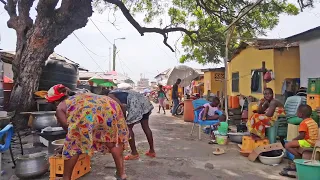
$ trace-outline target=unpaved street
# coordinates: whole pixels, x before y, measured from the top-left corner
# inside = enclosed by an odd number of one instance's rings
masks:
[[[193,137],[189,135],[192,124],[183,122],[183,120],[168,115],[166,116],[153,113],[150,120],[154,136],[157,154],[157,158],[151,159],[143,155],[148,149],[148,145],[146,139],[140,126],[138,124],[135,128],[138,149],[142,155],[140,161],[132,161],[126,162],[126,170],[130,180],[214,180],[216,179],[231,180],[280,179],[286,179],[278,175],[278,172],[287,164],[283,162],[281,165],[275,167],[263,165],[258,161],[254,163],[241,156],[238,151],[239,149],[236,144],[230,144],[227,146],[219,146],[226,149],[226,154],[218,156],[212,154],[213,149],[219,145],[208,145],[208,135],[203,135],[202,142],[197,139],[198,128],[196,128]],[[109,155],[96,154],[92,159],[92,172],[80,179],[85,180],[115,180],[113,176],[115,169],[111,156]],[[11,178],[13,180],[18,179],[14,176],[11,177],[10,168],[6,167],[6,174],[5,179]],[[48,173],[40,180],[48,180]],[[4,158],[9,159],[9,155]],[[11,166],[11,163],[6,166]]]

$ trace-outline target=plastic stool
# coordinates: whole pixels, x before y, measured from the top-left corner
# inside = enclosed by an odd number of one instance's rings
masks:
[[[256,148],[260,146],[264,146],[270,144],[268,139],[259,140],[255,140],[250,136],[243,136],[242,139],[242,144],[241,151],[244,152],[250,153]]]
[[[287,136],[287,132],[288,128],[287,119],[285,117],[281,117],[276,121],[275,121],[274,125],[271,127],[266,128],[267,138],[268,136],[269,141],[271,144],[276,143],[276,140],[277,136],[284,138]]]
[[[72,173],[72,175],[71,179],[74,180],[78,179],[79,178],[90,172],[91,168],[90,156],[89,156],[86,154],[81,154],[79,157],[77,162]],[[55,180],[59,175],[63,175],[64,164],[64,160],[62,157],[56,156],[52,156],[49,158],[50,168],[50,175],[49,179],[51,180]]]
[[[7,126],[0,131],[0,138],[1,138],[5,135],[6,135],[5,142],[5,144],[0,144],[0,171],[1,173],[2,156],[2,152],[4,152],[8,150],[10,146],[12,137],[13,135],[13,126],[12,124],[8,124]],[[1,175],[0,178],[1,180]]]

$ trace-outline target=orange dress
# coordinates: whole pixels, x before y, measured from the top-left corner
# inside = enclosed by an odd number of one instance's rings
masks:
[[[280,107],[277,107],[272,117],[269,117],[264,114],[254,113],[250,118],[247,123],[247,127],[250,133],[254,134],[258,136],[262,139],[266,138],[265,137],[265,134],[266,126],[273,126],[275,122],[278,118],[281,115],[285,115],[285,111],[284,108]],[[266,113],[268,110],[267,108]]]

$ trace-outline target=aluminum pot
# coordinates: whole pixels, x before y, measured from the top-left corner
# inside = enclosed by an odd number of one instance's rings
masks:
[[[56,140],[52,142],[51,141],[51,145],[49,145],[48,150],[49,153],[53,154],[57,148],[63,146],[64,144],[65,139],[59,139],[61,140]]]
[[[49,164],[48,160],[47,155],[46,153],[40,152],[41,153],[36,153],[22,156],[18,157],[16,161],[15,173],[18,178],[23,179],[34,179],[43,175],[47,172],[49,168]]]
[[[41,130],[47,127],[58,127],[58,123],[56,118],[55,115],[56,112],[54,111],[40,111],[36,112],[32,112],[31,114],[32,114],[34,118],[32,122],[32,128],[35,130]]]
[[[251,134],[247,132],[244,133],[228,133],[228,134],[230,141],[236,143],[241,144],[242,142],[242,138],[243,136],[247,136]]]

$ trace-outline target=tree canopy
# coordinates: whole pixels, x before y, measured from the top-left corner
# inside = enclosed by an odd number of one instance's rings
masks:
[[[169,32],[181,31],[185,33],[181,43],[184,52],[180,59],[181,63],[188,61],[196,61],[202,64],[205,64],[210,62],[219,63],[221,58],[225,55],[225,45],[226,35],[225,30],[233,21],[247,9],[255,3],[255,1],[249,0],[173,0],[168,2],[166,7],[158,1],[141,0],[139,1],[133,1],[125,2],[132,12],[143,12],[146,14],[144,20],[147,23],[151,22],[162,14],[167,13],[170,18],[170,24],[166,24],[165,28],[157,32],[161,34],[164,33],[164,42],[173,52],[174,50],[167,42]],[[284,13],[290,15],[297,15],[299,12],[299,8],[285,0],[267,0],[262,2],[237,22],[235,29],[233,34],[235,38],[231,41],[230,46],[231,51],[238,46],[240,37],[242,40],[254,38],[258,36],[265,35],[267,31],[273,29],[279,22],[279,15]],[[160,27],[163,23],[160,17],[159,22]]]

